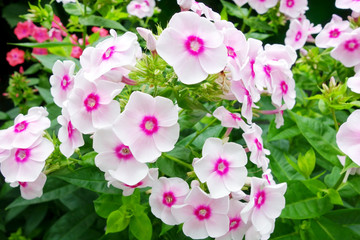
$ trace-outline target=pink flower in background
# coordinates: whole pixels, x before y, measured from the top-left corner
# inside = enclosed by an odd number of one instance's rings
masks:
[[[342,18],[334,14],[333,14],[330,22],[326,24],[322,31],[316,36],[315,41],[317,47],[321,48],[336,47],[341,42],[341,38],[345,32],[346,33],[351,32],[350,23],[349,21],[343,21]]]
[[[43,188],[45,184],[47,178],[45,174],[41,173],[40,174],[36,180],[32,182],[14,182],[9,185],[12,187],[16,187],[20,185],[20,191],[22,198],[27,199],[25,200],[30,200],[32,199],[41,197],[43,193]]]
[[[348,67],[352,67],[360,63],[360,30],[358,27],[355,31],[354,29],[351,33],[344,33],[339,44],[331,51],[330,55],[335,59],[341,62],[344,66]]]
[[[336,136],[336,141],[341,151],[342,151],[347,155],[358,165],[360,165],[360,127],[359,123],[360,119],[360,110],[355,110],[348,118],[346,122],[341,125],[338,132]]]
[[[153,162],[160,156],[162,152],[167,152],[172,150],[179,137],[178,113],[177,106],[169,99],[158,96],[154,98],[148,94],[136,91],[131,94],[128,102],[123,112],[114,124],[115,131],[118,136],[130,149],[136,159],[141,162]]]
[[[24,51],[17,48],[15,48],[13,49],[7,53],[6,58],[7,62],[8,60],[9,65],[14,67],[15,66],[19,64],[25,63],[24,62],[24,57],[25,53]]]
[[[48,52],[47,48],[33,48],[32,54],[41,55],[47,55],[48,53]]]
[[[308,1],[306,0],[280,0],[280,6],[279,11],[283,13],[292,18],[297,18],[300,14],[304,14],[307,9],[308,11]]]
[[[229,198],[228,196],[216,199],[211,198],[211,197],[198,187],[194,187],[189,193],[184,201],[184,205],[179,205],[173,206],[171,210],[177,221],[183,223],[183,231],[185,235],[194,239],[201,239],[209,236],[215,238],[224,235],[229,229],[229,219],[227,215],[229,208]]]
[[[50,91],[52,95],[54,98],[54,103],[60,107],[64,107],[64,103],[68,100],[69,95],[74,86],[74,74],[75,64],[73,61],[67,60],[63,61],[57,60],[54,64],[52,69],[53,75],[51,75],[49,80],[51,85]]]
[[[35,26],[33,31],[32,36],[37,42],[41,43],[45,41],[50,39],[48,34],[48,30],[47,29],[43,27],[39,27]]]
[[[287,187],[286,183],[283,183],[275,185],[269,185],[266,180],[254,177],[251,180],[251,187],[250,200],[248,204],[242,209],[241,214],[242,219],[247,223],[251,221],[256,230],[262,234],[268,234],[272,232],[274,228],[274,223],[276,218],[280,216],[282,210],[285,206],[285,200],[284,195],[286,191]]]
[[[210,74],[214,74],[223,70],[227,62],[227,50],[223,42],[223,36],[210,21],[192,12],[183,12],[174,14],[166,28],[161,34],[157,42],[156,49],[158,53],[169,65],[173,66],[175,72],[178,76],[178,80],[186,84],[195,84],[202,81]]]
[[[79,59],[83,52],[82,48],[78,46],[73,46],[72,49],[71,53],[71,57],[73,57]]]
[[[17,181],[22,182],[31,182],[35,181],[38,177],[42,170],[45,165],[45,161],[50,155],[53,152],[54,148],[53,144],[48,140],[44,138],[39,138],[30,146],[26,148],[14,148],[9,151],[11,151],[9,156],[1,162],[1,172],[5,178],[6,182],[13,182]]]
[[[268,9],[272,8],[273,7],[277,5],[278,0],[248,0],[248,5],[249,3],[250,7],[254,9],[257,13],[262,14],[263,14],[268,11]]]
[[[131,15],[137,16],[138,18],[151,17],[153,14],[155,5],[155,1],[153,0],[134,0],[130,2],[127,7],[127,12]]]
[[[58,32],[60,32],[63,37],[67,36],[67,34],[64,30],[65,28],[60,19],[58,16],[54,15],[53,17],[53,21],[52,22],[51,27],[58,30]]]
[[[271,97],[272,102],[277,106],[283,106],[283,100],[288,109],[292,109],[294,107],[295,103],[296,94],[295,89],[295,82],[292,76],[292,72],[290,70],[286,71],[282,71],[276,70],[278,71],[274,71],[271,73],[272,79],[272,89],[273,89]]]
[[[355,12],[360,12],[360,2],[357,0],[336,0],[335,5],[337,8],[344,9],[349,9],[349,8]]]
[[[226,109],[225,108],[224,106],[220,106],[213,112],[213,116],[220,120],[223,127],[233,128],[237,128],[245,129],[247,128],[247,124],[243,121],[240,114],[238,113],[232,113]]]
[[[128,146],[124,145],[124,144],[116,135],[112,128],[103,129],[97,130],[93,136],[93,147],[95,151],[99,153],[95,158],[95,164],[101,171],[105,172],[109,172],[113,178],[124,183],[124,184],[133,185],[137,183],[141,180],[147,175],[149,170],[147,165],[144,163],[138,162],[134,157]]]
[[[60,42],[63,40],[61,31],[60,30],[55,28],[51,28],[48,33],[50,38],[50,40],[54,41],[53,40],[55,39]]]
[[[175,177],[171,178],[162,177],[154,183],[151,194],[149,198],[149,202],[151,209],[151,211],[156,217],[161,219],[165,224],[173,225],[180,223],[176,220],[171,211],[172,207],[175,206],[180,205],[184,203],[185,198],[189,192],[189,187],[187,183],[183,179]]]
[[[62,115],[58,116],[57,119],[58,122],[61,126],[58,133],[58,138],[61,143],[59,148],[60,148],[61,153],[68,158],[74,153],[75,149],[79,147],[84,145],[84,142],[82,134],[75,128],[74,128],[70,119],[70,116],[66,108],[62,108]]]
[[[109,31],[103,28],[98,28],[100,27],[93,26],[91,29],[92,32],[95,33],[99,32],[100,37],[104,37],[109,35]]]
[[[45,108],[41,107],[33,107],[28,110],[28,115],[19,114],[15,119],[13,126],[8,128],[4,130],[0,130],[0,149],[25,148],[29,147],[38,139],[43,135],[44,130],[50,127],[50,121],[47,117],[48,113]]]
[[[18,22],[16,28],[15,27],[14,32],[18,39],[20,40],[24,38],[26,38],[32,35],[33,31],[35,26],[32,21],[28,20],[24,22]]]
[[[232,192],[236,192],[240,190],[244,184],[247,174],[247,170],[245,166],[247,162],[247,157],[245,151],[241,145],[231,142],[223,143],[221,139],[215,138],[208,138],[205,142],[202,151],[202,157],[193,164],[195,173],[201,182],[206,182],[212,198],[220,198],[228,195]]]

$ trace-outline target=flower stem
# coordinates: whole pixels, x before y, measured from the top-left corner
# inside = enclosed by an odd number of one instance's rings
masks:
[[[214,123],[218,120],[215,118],[209,123],[209,124],[200,131],[196,133],[196,135],[187,143],[185,147],[189,147],[198,136],[200,135],[208,128]]]
[[[193,168],[191,164],[186,163],[181,160],[177,158],[172,156],[165,153],[162,154],[162,155],[167,158],[187,168],[191,170],[193,170]]]
[[[335,111],[334,109],[331,109],[332,115],[333,118],[336,131],[340,130],[339,129],[339,126],[336,118]]]

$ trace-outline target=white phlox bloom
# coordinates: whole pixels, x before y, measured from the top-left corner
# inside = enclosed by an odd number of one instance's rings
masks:
[[[139,18],[150,17],[152,16],[154,12],[155,2],[154,0],[132,0],[127,6],[127,12],[131,15],[137,16]]]
[[[280,0],[280,6],[279,11],[283,13],[292,18],[297,18],[300,14],[304,14],[308,9],[308,1],[306,0]]]
[[[43,193],[43,188],[45,184],[47,178],[45,174],[44,173],[40,173],[38,177],[35,181],[31,182],[14,182],[10,183],[11,188],[12,187],[16,187],[20,185],[20,192],[23,199],[29,200],[41,197]]]
[[[239,128],[243,129],[243,130],[248,128],[248,125],[242,119],[240,114],[238,113],[232,113],[226,109],[225,108],[224,106],[220,106],[213,112],[213,116],[221,121],[221,125],[224,127],[231,128]]]
[[[302,48],[305,44],[309,36],[310,22],[307,18],[300,22],[298,19],[294,19],[292,20],[291,20],[289,28],[287,32],[286,31],[285,45],[290,46],[297,50],[298,49]]]
[[[359,64],[360,62],[360,29],[358,28],[349,33],[344,33],[339,44],[331,51],[330,55],[335,59],[341,62],[344,66],[348,67],[352,67]]]
[[[149,198],[149,202],[151,209],[151,211],[156,217],[161,219],[165,224],[172,225],[179,224],[179,223],[172,214],[171,209],[173,206],[180,205],[184,203],[185,198],[189,192],[189,187],[187,183],[183,179],[175,177],[169,178],[162,177],[157,180],[152,187],[152,191]]]
[[[188,10],[192,7],[194,0],[177,0],[177,3],[183,11],[187,11]]]
[[[352,77],[348,78],[347,85],[351,90],[352,91],[356,93],[360,93],[360,71],[357,71],[355,75]]]
[[[198,2],[194,1],[192,3],[191,10],[198,14],[199,16],[203,15],[208,19],[212,21],[220,21],[221,19],[221,18],[220,14],[214,11],[203,3],[202,2]]]
[[[336,0],[335,5],[338,8],[343,9],[347,9],[349,8],[355,12],[360,12],[360,2],[356,0]]]
[[[258,14],[263,14],[269,10],[267,9],[269,9],[275,6],[278,2],[278,0],[248,0],[248,3],[252,9],[253,8]]]
[[[220,198],[228,195],[232,192],[240,191],[244,184],[247,174],[247,170],[245,166],[247,162],[247,157],[245,151],[241,145],[231,142],[223,143],[221,139],[215,138],[208,138],[205,142],[202,151],[202,158],[201,158],[193,164],[195,173],[201,182],[206,182],[212,198]]]
[[[272,87],[273,91],[272,92],[271,99],[274,105],[277,106],[283,106],[283,101],[288,109],[292,109],[294,107],[295,103],[296,94],[295,87],[295,82],[293,78],[292,73],[290,70],[286,71],[281,71],[277,70],[279,71],[273,71],[271,74],[272,83]]]

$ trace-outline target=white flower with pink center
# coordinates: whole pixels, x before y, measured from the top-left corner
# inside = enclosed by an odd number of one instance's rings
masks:
[[[118,179],[114,178],[110,172],[106,172],[105,174],[105,178],[108,182],[108,186],[112,185],[116,188],[123,190],[123,196],[127,196],[132,195],[135,189],[137,188],[141,188],[152,187],[157,180],[158,178],[158,169],[156,168],[151,168],[146,176],[141,180],[135,184],[131,185],[129,185],[117,180]]]
[[[84,145],[84,142],[82,134],[73,126],[71,120],[70,121],[70,116],[66,108],[62,108],[62,115],[58,116],[57,119],[58,122],[61,126],[58,133],[58,137],[61,143],[59,147],[60,150],[62,154],[68,158],[72,155],[77,148]]]
[[[341,125],[338,132],[336,136],[336,141],[341,151],[342,151],[347,155],[358,165],[360,165],[360,127],[358,123],[359,123],[360,119],[360,110],[355,110],[348,118],[346,122]]]
[[[296,50],[302,48],[305,44],[308,38],[309,34],[310,22],[308,19],[304,19],[304,20],[300,22],[300,21],[296,19],[292,19],[294,20],[291,20],[289,28],[287,32],[286,33],[285,44],[292,47]]]
[[[62,108],[70,93],[73,88],[74,84],[74,75],[75,63],[66,59],[63,63],[59,60],[57,60],[53,66],[52,70],[53,74],[50,78],[50,82],[51,86],[50,90],[52,95],[54,99],[54,103],[60,107]]]
[[[250,157],[250,161],[257,165],[257,167],[261,168],[265,171],[268,167],[269,159],[265,156],[270,154],[270,151],[264,148],[263,143],[262,136],[261,138],[262,133],[262,129],[257,125],[253,123],[249,129],[242,135],[247,145],[247,146],[251,153]]]
[[[14,148],[10,150],[10,154],[6,157],[8,158],[2,160],[1,165],[1,172],[5,178],[7,182],[13,182],[17,181],[22,182],[31,182],[35,181],[38,177],[42,170],[45,165],[45,161],[50,155],[53,152],[54,148],[53,144],[47,139],[43,138],[40,138],[30,146],[26,148]]]
[[[352,67],[360,63],[360,30],[359,28],[355,30],[354,30],[350,33],[344,33],[340,43],[331,51],[330,55],[335,59],[341,62],[344,66],[348,67]]]
[[[148,94],[136,91],[132,93],[126,106],[123,112],[114,124],[114,130],[117,135],[130,149],[136,160],[140,162],[153,162],[160,156],[162,152],[167,152],[172,150],[179,137],[180,128],[178,122],[178,107],[169,99],[158,96],[154,98]]]
[[[334,14],[333,13],[331,21],[325,25],[322,31],[316,36],[315,41],[317,47],[322,48],[335,47],[341,42],[341,38],[343,35],[343,33],[347,33],[352,31],[350,27],[350,22],[348,21],[343,21],[342,18]]]
[[[224,106],[220,106],[213,112],[213,116],[221,121],[221,125],[224,127],[231,128],[237,128],[246,129],[248,126],[242,119],[240,114],[238,113],[232,113],[226,109],[225,108]]]
[[[229,208],[229,198],[228,196],[216,199],[211,198],[211,197],[198,187],[194,187],[190,192],[185,199],[184,204],[173,206],[171,210],[176,219],[183,224],[183,231],[185,235],[194,239],[201,239],[209,236],[215,238],[224,235],[229,229],[229,219],[227,215]]]
[[[295,103],[296,94],[295,89],[295,82],[292,76],[292,72],[290,70],[286,71],[281,71],[277,70],[279,71],[273,71],[271,74],[272,78],[272,87],[273,91],[271,97],[272,102],[277,106],[282,106],[282,104],[283,100],[288,109],[292,109],[294,107]]]
[[[30,200],[36,198],[41,197],[43,193],[43,188],[45,184],[47,178],[45,174],[44,173],[40,173],[40,174],[35,181],[31,182],[14,182],[9,185],[12,187],[16,187],[20,185],[20,192],[23,199]]]
[[[76,85],[69,97],[67,107],[72,125],[82,133],[85,134],[94,133],[98,129],[107,127],[111,125],[120,113],[120,105],[118,101],[112,100],[116,95],[120,93],[121,89],[118,84],[108,81],[101,81],[96,84],[88,81],[81,73],[76,76]]]
[[[93,81],[98,78],[102,75],[114,68],[120,67],[128,65],[135,65],[136,61],[136,58],[141,50],[138,42],[137,41],[137,35],[131,32],[127,32],[119,37],[115,31],[111,28],[110,33],[112,37],[108,38],[96,45],[96,47],[87,47],[84,51],[80,58],[81,65],[84,72],[84,76],[91,81]]]
[[[358,0],[336,0],[335,5],[337,8],[344,9],[350,9],[354,11],[355,12],[360,12],[360,1]]]
[[[154,12],[155,2],[154,0],[132,0],[127,6],[127,12],[131,15],[135,16],[139,18],[150,17],[152,16]]]
[[[301,14],[305,13],[306,10],[308,10],[308,1],[306,0],[280,0],[280,6],[279,11],[283,13],[292,18],[296,18]]]
[[[223,36],[216,28],[214,24],[205,18],[199,16],[195,13],[191,12],[181,12],[173,15],[166,29],[161,34],[158,39],[156,48],[158,53],[168,64],[172,66],[180,81],[186,84],[195,84],[201,82],[210,74],[218,73],[223,70],[227,62],[227,50],[223,42]]]
[[[249,227],[249,224],[245,224],[242,220],[240,214],[242,210],[246,205],[246,204],[241,202],[234,199],[230,199],[229,206],[229,210],[228,215],[230,223],[229,224],[229,229],[227,233],[223,236],[215,239],[218,240],[242,240],[246,232]]]
[[[286,183],[283,183],[275,185],[269,185],[266,180],[254,177],[253,177],[251,181],[251,190],[250,199],[249,203],[245,206],[241,212],[241,216],[245,223],[246,222],[251,221],[256,230],[262,234],[268,234],[272,232],[274,228],[274,222],[276,218],[280,216],[282,210],[285,206],[285,200],[284,195],[286,191],[287,187]]]
[[[110,172],[112,176],[117,180],[129,185],[133,185],[137,183],[141,180],[147,175],[149,170],[147,165],[145,163],[141,163],[136,160],[132,154],[128,146],[124,145],[124,144],[116,135],[112,128],[107,128],[105,129],[101,129],[96,131],[93,137],[93,147],[95,151],[99,153],[95,158],[95,164],[101,171],[106,172]]]
[[[173,206],[180,205],[184,203],[185,198],[189,192],[189,187],[187,183],[183,179],[175,177],[173,178],[168,178],[162,177],[157,180],[152,187],[152,191],[149,198],[149,202],[151,209],[151,211],[156,217],[161,219],[165,224],[172,225],[179,224],[179,223],[172,214],[171,209]]]
[[[275,6],[278,2],[278,0],[248,0],[248,5],[249,3],[250,7],[254,9],[257,13],[262,14],[263,14],[269,10],[267,9],[269,9]]]
[[[241,145],[231,142],[223,143],[221,139],[215,138],[208,138],[205,142],[202,151],[202,157],[193,164],[195,173],[201,182],[206,182],[211,195],[214,198],[220,198],[228,195],[232,192],[236,192],[242,189],[245,182],[247,174],[247,170],[245,166],[247,162],[247,157],[245,151]]]
[[[50,127],[50,121],[48,117],[48,113],[45,108],[41,107],[33,107],[28,110],[28,115],[19,114],[15,119],[13,126],[8,128],[4,130],[0,130],[0,149],[25,148],[27,148],[34,144],[34,142],[42,136],[44,131],[45,130]]]
[[[347,85],[351,90],[352,91],[356,93],[360,93],[360,71],[357,71],[355,75],[354,76],[349,78],[347,82]]]

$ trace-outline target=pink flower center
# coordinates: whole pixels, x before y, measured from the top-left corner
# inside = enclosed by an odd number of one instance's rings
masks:
[[[107,59],[111,58],[111,57],[115,51],[115,46],[111,46],[113,47],[110,47],[106,50],[102,56],[103,60],[107,60]]]
[[[15,133],[18,133],[23,131],[26,130],[26,129],[28,125],[29,124],[25,121],[23,121],[15,125],[14,130]]]
[[[230,218],[229,231],[235,230],[239,227],[241,222],[241,218],[240,217],[236,217],[234,218]]]
[[[287,0],[286,5],[286,6],[290,8],[294,6],[295,2],[294,4],[294,0]]]
[[[261,206],[265,203],[266,197],[264,190],[257,192],[254,199],[255,203],[255,207],[259,209],[260,207],[261,209]]]
[[[256,145],[258,150],[261,151],[262,149],[262,145],[258,139],[256,137],[254,141]]]
[[[146,0],[143,2],[148,6],[150,6],[149,2]]]
[[[87,97],[84,101],[84,105],[87,111],[90,112],[97,109],[99,105],[99,96],[97,94],[93,93],[92,93],[87,96]]]
[[[72,137],[74,130],[73,126],[72,125],[71,121],[69,121],[67,126],[68,136],[69,138],[73,138]]]
[[[15,158],[16,162],[22,163],[27,161],[30,155],[30,149],[17,149],[15,154]]]
[[[174,204],[176,203],[176,198],[173,193],[174,192],[168,191],[170,192],[165,192],[163,195],[163,199],[162,203],[168,207],[170,207]]]
[[[61,86],[63,90],[66,90],[70,83],[70,79],[68,75],[66,75],[68,74],[64,75],[61,82]]]
[[[158,131],[159,127],[158,128],[158,123],[157,119],[153,116],[145,116],[143,119],[141,125],[140,123],[140,127],[146,135],[152,135]]]
[[[204,41],[200,38],[196,36],[192,35],[190,36],[189,36],[185,42],[185,47],[190,54],[194,56],[196,56],[200,54],[204,51]]]
[[[295,41],[299,41],[300,40],[302,36],[302,32],[300,31],[298,31],[295,37]]]
[[[271,76],[270,75],[271,71],[271,67],[269,65],[265,65],[263,69],[267,77],[270,78]]]
[[[199,206],[194,210],[194,214],[197,218],[198,220],[202,221],[202,220],[210,218],[211,214],[211,210],[209,206],[201,205]]]
[[[285,81],[281,81],[280,85],[282,93],[285,94],[286,94],[288,90],[288,86]]]
[[[27,182],[18,182],[20,186],[21,186],[25,188],[27,186]]]
[[[234,59],[235,59],[235,58],[237,55],[232,47],[228,46],[226,46],[227,50],[227,52],[228,56]]]
[[[334,29],[329,32],[329,37],[332,38],[338,38],[341,32],[337,29]]]
[[[345,49],[351,52],[357,49],[359,46],[357,39],[350,39],[352,40],[347,40],[345,43]]]
[[[115,149],[115,153],[118,158],[122,160],[126,160],[130,158],[132,158],[133,155],[132,154],[128,146],[124,145],[125,144],[122,144],[118,145]]]
[[[240,117],[233,113],[230,113],[230,116],[235,120],[242,120],[241,117]]]
[[[138,183],[134,185],[130,185],[124,184],[124,186],[131,188],[135,188],[140,186],[144,183],[142,181],[138,182]]]
[[[218,173],[220,175],[225,175],[229,170],[229,162],[225,159],[219,158],[215,164],[214,169],[214,171]]]
[[[133,6],[137,9],[140,9],[141,7],[141,5],[140,4],[136,4]]]
[[[250,62],[251,74],[252,78],[256,77],[255,76],[254,65],[255,61],[253,58]]]

